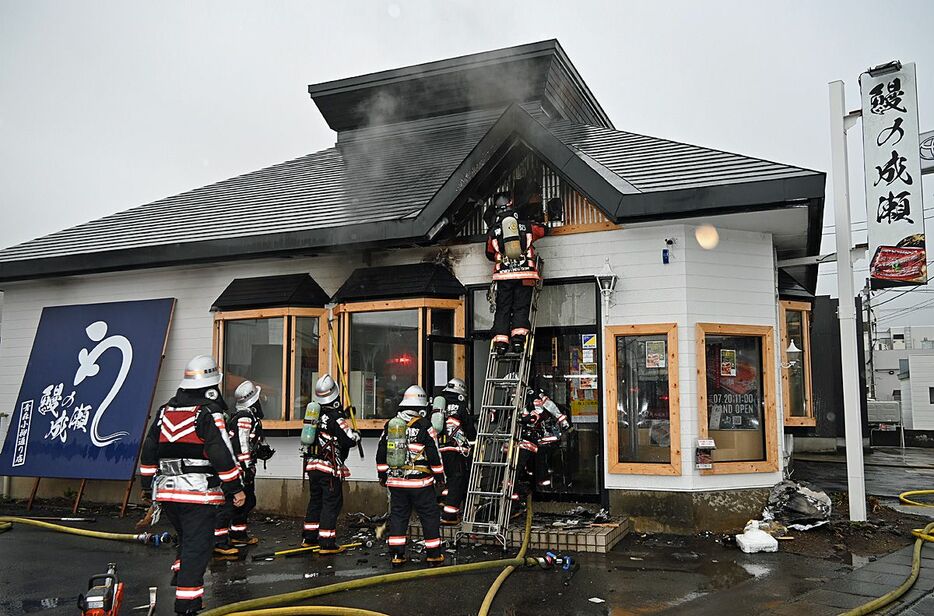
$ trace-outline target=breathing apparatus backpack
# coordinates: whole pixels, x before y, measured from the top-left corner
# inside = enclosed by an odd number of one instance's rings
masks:
[[[433,400],[432,404],[433,412],[431,416],[431,424],[438,436],[439,441],[446,441],[446,414],[447,400],[442,396],[436,396]]]
[[[312,449],[316,445],[317,439],[317,432],[320,420],[321,406],[316,402],[312,402],[307,405],[303,422],[303,426],[300,439],[302,445],[309,454]]]
[[[388,421],[387,430],[387,463],[391,470],[400,470],[405,469],[408,455],[407,423],[402,419],[398,417],[394,417]]]
[[[502,240],[504,247],[504,253],[509,259],[514,260],[519,259],[523,253],[518,220],[514,215],[511,214],[501,219]]]

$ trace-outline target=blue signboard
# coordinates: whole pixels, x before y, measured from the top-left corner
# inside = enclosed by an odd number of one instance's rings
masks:
[[[43,309],[19,395],[11,414],[6,440],[0,454],[0,475],[120,480],[132,479],[154,392],[175,301],[171,299],[150,300],[53,307]]]

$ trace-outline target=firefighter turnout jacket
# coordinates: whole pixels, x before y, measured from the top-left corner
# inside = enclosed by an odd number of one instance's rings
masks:
[[[438,436],[439,451],[443,453],[450,452],[458,453],[469,458],[472,443],[476,438],[476,431],[471,413],[465,396],[452,391],[443,391],[442,395],[446,403],[444,414],[445,420],[445,431]]]
[[[519,447],[534,453],[538,451],[539,447],[556,443],[564,432],[571,427],[567,416],[563,414],[559,408],[543,391],[530,390],[527,395],[526,404],[520,414],[519,421],[521,427]]]
[[[211,398],[209,392],[216,394],[216,389],[198,390],[179,389],[175,397],[159,409],[157,420],[152,425],[144,441],[140,459],[140,470],[143,491],[151,491],[153,501],[213,505],[223,505],[226,495],[234,494],[242,490],[241,472],[235,460],[231,443],[227,433],[222,406],[217,402],[218,396]]]
[[[391,488],[421,488],[435,484],[435,477],[442,481],[444,480],[444,469],[436,441],[437,435],[428,420],[415,411],[401,409],[396,418],[404,422],[406,426],[404,440],[405,453],[404,464],[391,467],[387,457],[390,424],[394,419],[386,423],[378,445],[376,460],[380,483]]]
[[[352,446],[356,443],[355,434],[348,419],[348,415],[338,402],[331,406],[322,405],[320,413],[319,426],[316,433],[314,445],[309,449],[306,459],[305,472],[317,471],[332,475],[336,477],[345,478],[350,476],[350,471],[344,463]]]
[[[255,473],[256,462],[255,453],[264,438],[261,420],[256,415],[251,407],[237,409],[227,422],[227,428],[230,438],[233,452],[244,476],[248,481]]]
[[[505,280],[524,280],[529,284],[541,278],[536,253],[533,243],[545,235],[545,227],[541,224],[526,220],[521,220],[516,210],[508,209],[497,214],[489,228],[487,236],[486,253],[487,258],[494,262],[494,266],[492,279],[496,281]],[[504,230],[504,220],[512,218],[517,220],[517,234],[520,245],[519,256],[511,259],[507,254],[506,244],[508,231]]]

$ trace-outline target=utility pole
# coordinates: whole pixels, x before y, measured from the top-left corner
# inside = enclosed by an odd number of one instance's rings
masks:
[[[857,355],[857,341],[856,312],[851,251],[852,244],[846,131],[854,125],[860,113],[848,114],[845,109],[845,91],[843,81],[833,81],[829,85],[831,142],[836,251],[837,255],[838,313],[840,332],[848,490],[850,521],[863,521],[867,520],[863,451],[862,424],[859,400],[860,385],[858,376],[860,361]]]

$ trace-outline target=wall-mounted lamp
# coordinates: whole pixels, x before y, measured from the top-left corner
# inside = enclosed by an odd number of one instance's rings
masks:
[[[618,276],[611,269],[608,256],[601,272],[595,276],[605,305],[609,307],[610,301],[615,289],[618,280]]]
[[[802,350],[795,345],[794,339],[790,339],[792,340],[786,350],[786,355],[796,355],[802,353]],[[799,359],[795,358],[786,363],[781,364],[782,368],[787,369],[793,367],[798,364],[798,360]]]

